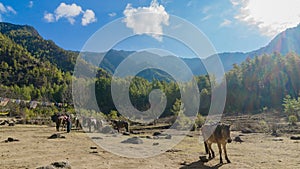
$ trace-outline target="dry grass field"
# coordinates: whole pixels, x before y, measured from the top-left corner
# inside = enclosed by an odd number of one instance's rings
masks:
[[[241,143],[235,142],[228,144],[228,155],[232,163],[228,164],[219,165],[219,160],[218,151],[216,145],[212,146],[216,153],[216,157],[208,162],[203,163],[199,160],[199,156],[205,155],[203,143],[199,141],[200,134],[198,131],[192,132],[173,148],[168,151],[152,157],[146,158],[128,158],[119,156],[104,150],[89,138],[87,134],[81,131],[73,131],[70,133],[60,133],[67,138],[52,139],[48,139],[55,131],[54,127],[34,125],[18,125],[14,126],[0,126],[0,154],[1,158],[0,165],[0,169],[16,169],[35,168],[45,166],[58,161],[67,161],[72,168],[79,169],[107,169],[130,168],[156,169],[167,168],[175,168],[186,169],[193,168],[197,169],[216,168],[224,169],[235,168],[287,168],[295,169],[300,168],[300,142],[289,139],[290,135],[282,135],[276,142],[274,137],[270,135],[259,133],[243,134],[240,138],[245,141]],[[20,140],[15,142],[4,142],[9,137]],[[235,131],[231,134],[233,138],[242,133]],[[142,143],[137,145],[132,145],[132,148],[137,148],[144,145]],[[110,142],[110,136],[101,138]],[[129,138],[133,136],[117,136],[120,137]],[[146,144],[146,138],[140,138],[144,140]]]

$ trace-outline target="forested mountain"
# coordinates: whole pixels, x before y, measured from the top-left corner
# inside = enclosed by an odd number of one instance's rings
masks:
[[[240,52],[231,52],[219,53],[218,55],[223,65],[226,72],[232,69],[234,64],[240,64],[248,58],[253,58],[257,56],[260,56],[264,54],[272,54],[276,52],[284,55],[290,52],[295,52],[296,54],[300,54],[300,24],[294,28],[290,28],[283,32],[279,34],[266,46],[254,51],[244,53]],[[104,57],[100,67],[106,70],[111,73],[113,73],[115,69],[123,59],[124,60],[126,57],[135,52],[110,50],[106,53],[84,53],[84,59],[91,63],[99,63],[93,59]],[[194,74],[195,75],[202,75],[207,74],[206,70],[202,62],[199,58],[185,58],[183,56],[182,60],[186,63]],[[210,59],[209,57],[206,59]]]
[[[18,25],[0,22],[0,38],[1,42],[0,47],[0,63],[1,65],[0,70],[1,74],[0,79],[1,84],[0,89],[1,92],[0,97],[6,97],[18,99],[35,100],[40,100],[56,102],[72,102],[71,87],[72,75],[76,61],[79,52],[67,51],[59,47],[52,41],[43,39],[33,27],[25,25]],[[88,71],[94,71],[95,69],[82,60],[79,60],[80,64],[85,64]]]
[[[52,42],[43,40],[33,28],[28,26],[21,26],[5,23],[0,23],[0,63],[1,65],[0,70],[1,74],[0,79],[0,89],[1,93],[0,97],[7,97],[16,99],[53,101],[54,102],[70,102],[71,96],[70,86],[72,77],[70,71],[61,71],[64,70],[71,69],[71,67],[64,69],[60,69],[56,64],[67,65],[64,61],[69,59],[62,58],[60,64],[49,58],[54,58],[50,51],[54,51],[57,49],[63,51],[65,50],[59,48]],[[60,55],[56,57],[64,57],[66,56]]]
[[[284,96],[289,95],[293,98],[298,98],[300,91],[300,83],[299,79],[300,73],[300,59],[299,55],[292,53],[282,55],[278,53],[273,53],[275,54],[258,56],[252,59],[248,59],[240,65],[235,64],[233,69],[226,73],[227,83],[227,101],[225,110],[229,113],[238,112],[248,113],[251,112],[256,113],[260,112],[264,109],[274,109],[281,110]]]
[[[71,84],[73,69],[78,52],[67,51],[57,46],[54,42],[43,39],[34,28],[27,26],[22,26],[5,23],[0,23],[0,75],[0,97],[17,98],[29,100],[42,100],[54,102],[72,102],[71,88]],[[245,113],[257,113],[268,108],[276,109],[280,110],[283,98],[287,95],[297,98],[300,91],[300,84],[298,78],[300,75],[300,59],[297,54],[299,51],[299,25],[297,28],[289,29],[276,37],[268,46],[254,52],[246,53],[227,53],[219,54],[220,58],[224,65],[226,71],[227,89],[227,94],[225,112],[231,114],[236,112]],[[160,89],[165,92],[168,100],[164,115],[171,115],[174,103],[180,101],[180,92],[178,86],[169,75],[162,71],[154,69],[150,69],[142,72],[135,78],[130,86],[130,98],[134,106],[140,110],[147,110],[150,105],[148,99],[149,93],[154,89]],[[104,69],[98,69],[98,75],[94,78],[97,98],[97,102],[103,112],[108,113],[115,108],[111,96],[111,75],[122,61],[135,52],[129,51],[121,51],[111,50],[106,53],[97,53],[85,52],[80,55],[88,62],[100,67],[94,63],[99,63],[99,58],[104,57],[100,65]],[[215,82],[207,76],[204,67],[199,59],[195,58],[193,59],[183,59],[195,75],[201,98],[201,104],[199,108],[200,113],[205,114],[209,111],[211,92],[210,84]],[[170,60],[177,60],[172,56],[166,56],[162,57],[152,53],[145,52],[140,54],[153,57],[156,61],[169,63],[169,66],[177,69],[179,65]],[[81,60],[80,64],[86,64],[87,71],[94,71],[97,69]],[[127,83],[126,80],[120,80],[120,84]],[[267,54],[257,55],[261,52],[272,53]],[[287,51],[296,52],[286,54]],[[273,53],[275,51],[284,53]],[[293,41],[284,39],[294,39]],[[132,60],[134,65],[136,60]],[[282,46],[278,47],[280,42]]]
[[[228,71],[233,68],[232,65],[235,64],[240,64],[248,58],[252,58],[266,54],[281,53],[279,54],[285,55],[291,52],[293,52],[299,55],[300,55],[300,24],[296,27],[287,29],[279,34],[273,39],[272,39],[268,45],[257,50],[252,51],[245,53],[220,53],[219,56],[224,66],[225,71]]]
[[[43,39],[39,34],[33,27],[25,25],[15,25],[13,24],[0,22],[0,32],[7,37],[11,39],[14,43],[18,44],[28,51],[32,56],[39,59],[44,62],[48,61],[53,64],[54,64],[60,69],[64,71],[73,71],[76,60],[78,54],[77,52],[67,51],[59,47],[52,41]]]
[[[275,52],[285,55],[291,52],[295,52],[296,54],[300,55],[300,23],[297,27],[291,28],[288,29],[277,35],[268,45],[257,50],[249,53],[250,56],[255,57],[253,56],[258,56],[264,54],[271,54]]]

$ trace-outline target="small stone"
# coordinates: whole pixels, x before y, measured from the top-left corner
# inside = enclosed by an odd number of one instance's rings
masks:
[[[156,146],[160,144],[156,142],[157,143],[153,143],[153,146]]]
[[[170,135],[168,135],[164,138],[167,139],[171,139],[173,137]]]
[[[274,141],[283,141],[283,138],[273,138],[275,139],[271,139]]]
[[[123,135],[129,136],[131,134],[128,132],[123,132]]]
[[[162,134],[159,132],[155,132],[154,131],[153,136],[158,136]]]
[[[181,163],[180,161],[180,165],[187,165],[187,162],[186,161],[182,161]]]

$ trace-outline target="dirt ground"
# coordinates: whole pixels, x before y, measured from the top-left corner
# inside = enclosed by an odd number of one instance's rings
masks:
[[[167,152],[148,158],[128,158],[119,156],[104,150],[89,138],[86,133],[79,131],[72,131],[69,133],[60,132],[67,138],[53,139],[46,139],[56,132],[54,127],[31,125],[17,125],[15,126],[0,126],[0,154],[1,158],[0,165],[0,169],[35,168],[45,166],[57,161],[68,161],[72,168],[77,169],[100,169],[137,168],[150,169],[173,168],[186,169],[193,168],[197,169],[216,168],[224,169],[235,168],[278,168],[293,169],[300,168],[300,141],[290,140],[288,135],[281,136],[282,141],[273,141],[275,137],[265,134],[251,133],[253,134],[244,134],[240,138],[246,142],[240,143],[235,142],[228,144],[228,156],[232,163],[227,164],[225,159],[223,165],[219,165],[219,157],[216,145],[212,146],[216,153],[216,157],[208,162],[203,163],[199,160],[199,156],[205,155],[203,142],[199,142],[200,132],[192,132],[177,145]],[[4,142],[9,137],[20,140],[15,142]],[[241,132],[232,132],[232,137],[238,136]],[[121,136],[129,138],[133,136]],[[144,146],[142,144],[133,146]],[[103,139],[109,140],[109,137]],[[146,137],[141,139],[145,141]]]

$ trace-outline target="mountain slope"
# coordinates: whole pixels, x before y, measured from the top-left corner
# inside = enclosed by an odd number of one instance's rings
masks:
[[[223,65],[225,72],[227,72],[232,69],[234,64],[240,64],[248,58],[253,58],[256,56],[260,56],[264,54],[271,54],[275,52],[285,55],[291,52],[295,52],[296,54],[300,54],[300,25],[294,28],[290,28],[277,35],[268,45],[257,50],[245,53],[239,52],[231,52],[219,53],[218,55]],[[104,58],[100,66],[104,69],[112,73],[122,60],[123,60],[129,55],[134,52],[130,52],[111,50],[105,56],[105,53],[101,54]],[[205,68],[200,58],[181,58],[188,66],[190,68],[194,75],[202,75],[207,73]],[[90,60],[87,60],[91,63],[94,63]]]
[[[54,64],[60,69],[64,71],[73,71],[76,60],[77,54],[76,52],[67,51],[59,47],[52,41],[43,39],[39,34],[33,27],[25,25],[17,25],[9,23],[0,22],[0,32],[4,35],[8,37],[15,42],[15,43],[20,45],[28,51],[33,57],[38,58],[44,61],[49,61]]]
[[[275,52],[279,53],[283,55],[286,55],[287,53],[294,52],[297,54],[300,54],[300,23],[297,27],[291,28],[288,29],[277,35],[268,45],[257,50],[252,52],[249,52],[249,55],[253,57],[254,56],[258,56],[264,54],[271,54]]]
[[[268,45],[257,50],[252,51],[245,53],[238,52],[232,53],[218,53],[219,57],[223,64],[225,72],[227,72],[232,69],[234,64],[240,64],[248,58],[253,58],[257,56],[260,56],[264,54],[272,54],[276,52],[282,54],[280,55],[285,55],[288,53],[293,52],[299,55],[300,53],[300,24],[296,27],[287,29],[279,34],[273,39],[272,39]]]

